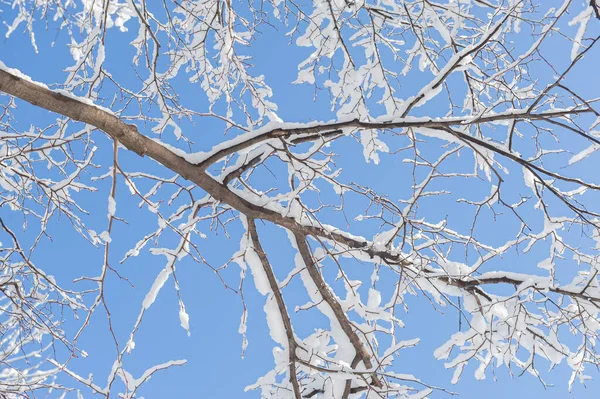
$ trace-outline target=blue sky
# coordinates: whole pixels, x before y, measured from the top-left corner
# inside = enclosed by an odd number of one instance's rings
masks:
[[[249,343],[245,358],[241,358],[241,337],[237,332],[242,309],[240,296],[225,289],[208,267],[192,262],[188,258],[177,265],[177,270],[182,296],[191,319],[191,337],[179,325],[177,297],[171,279],[148,314],[136,339],[136,348],[125,360],[126,367],[135,377],[152,365],[174,359],[187,359],[187,365],[162,372],[149,381],[142,392],[145,398],[259,398],[258,392],[243,393],[243,389],[269,370],[273,363],[271,350],[274,345],[269,336],[263,311],[264,299],[256,292],[249,277],[244,284],[244,295],[249,309],[248,332]],[[511,378],[504,367],[496,369],[496,379],[489,370],[485,381],[476,381],[473,377],[475,365],[468,366],[460,382],[455,387],[449,383],[452,373],[433,357],[433,351],[458,329],[458,314],[453,308],[436,311],[420,296],[409,300],[410,311],[400,317],[406,323],[403,339],[421,337],[419,346],[402,352],[396,364],[398,373],[411,373],[428,383],[456,391],[464,399],[542,396],[546,398],[597,398],[598,384],[592,380],[586,389],[576,383],[572,394],[567,392],[568,368],[563,363],[544,378],[556,387],[545,390],[537,379],[529,375]],[[257,68],[268,77],[268,82],[276,89],[274,99],[280,106],[279,115],[285,122],[330,119],[329,103],[324,93],[319,93],[315,102],[297,99],[311,98],[311,87],[290,85],[296,77],[297,63],[302,58],[287,45],[287,39],[266,29],[254,46]],[[90,245],[74,233],[67,220],[59,218],[52,223],[53,241],[43,240],[34,261],[67,287],[75,277],[98,275],[102,262],[103,250]],[[18,31],[0,44],[0,60],[10,67],[17,68],[34,79],[48,84],[62,82],[65,76],[62,70],[70,60],[64,44],[65,36],[52,30],[45,34],[40,28],[38,39],[39,53],[35,53],[27,36]],[[128,278],[135,288],[111,274],[108,285],[108,297],[116,333],[122,345],[128,336],[145,294],[164,264],[164,259],[144,252],[117,267],[119,272]],[[350,139],[344,141],[339,164],[354,181],[368,183],[397,194],[410,180],[394,172],[399,158],[384,155],[380,167],[362,162],[362,149]],[[156,228],[156,221],[145,209],[140,211],[121,180],[117,196],[117,216],[126,218],[130,224],[116,223],[110,262],[116,266],[124,253],[146,234]],[[89,354],[88,359],[76,359],[71,366],[84,377],[93,372],[95,381],[104,382],[115,356],[115,350],[107,334],[106,317],[99,311],[79,343]],[[293,267],[292,253],[285,236],[274,227],[264,226],[264,245],[280,279]],[[240,226],[230,226],[231,239],[209,235],[207,240],[198,240],[203,254],[213,265],[222,265],[239,246]],[[97,182],[98,192],[80,194],[81,202],[90,212],[87,220],[98,233],[106,228],[106,202],[110,182]],[[109,36],[107,62],[123,79],[134,77],[123,58],[128,57],[127,41],[116,35]],[[197,141],[195,150],[207,149],[223,138],[220,124],[203,121],[200,125],[182,124]],[[56,117],[19,102],[16,125],[25,130],[30,124],[43,125]],[[121,153],[123,167],[172,176],[152,161]],[[597,90],[600,86],[589,61],[588,68],[572,75],[569,81],[584,90]],[[105,169],[111,164],[112,145],[100,132],[93,136],[99,149],[95,162]],[[182,81],[180,95],[187,100],[202,102],[195,88]],[[17,231],[22,223],[21,216],[0,208],[3,218]],[[458,207],[426,211],[434,218],[460,211]],[[226,280],[235,282],[240,269],[231,264],[224,273]],[[309,333],[313,327],[298,314],[298,333]],[[582,174],[590,173],[595,166],[590,161],[579,170]],[[174,245],[174,236],[161,239],[160,246]],[[23,235],[27,241],[36,232],[33,224]],[[66,327],[74,330],[80,323],[67,318]],[[357,268],[351,272],[367,278],[370,273]],[[294,294],[300,288],[297,282],[289,288]],[[510,225],[494,225],[493,229],[509,229]],[[406,89],[410,90],[418,81],[406,83]],[[434,393],[433,398],[448,397],[443,393]],[[596,50],[591,56],[600,61],[600,56]],[[519,262],[527,263],[526,255]],[[376,228],[367,224],[365,230]],[[143,133],[151,135],[148,128]],[[164,140],[174,142],[169,136]]]

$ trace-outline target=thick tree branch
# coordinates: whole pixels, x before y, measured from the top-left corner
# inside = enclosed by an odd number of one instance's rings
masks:
[[[334,240],[353,249],[359,249],[373,258],[378,257],[390,264],[404,264],[403,257],[398,254],[371,248],[370,243],[345,234],[335,229],[326,229],[320,226],[300,224],[293,218],[284,216],[277,212],[255,204],[229,190],[227,186],[217,181],[205,173],[202,166],[191,163],[159,143],[139,133],[136,126],[127,124],[108,111],[74,98],[55,92],[40,84],[32,82],[0,69],[0,91],[4,92],[40,107],[95,127],[103,131],[128,149],[142,156],[148,156],[188,180],[196,184],[214,198],[232,207],[250,218],[264,219],[293,231],[308,235]]]

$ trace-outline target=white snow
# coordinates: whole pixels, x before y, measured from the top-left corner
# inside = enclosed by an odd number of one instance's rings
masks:
[[[573,40],[573,44],[571,54],[571,60],[573,61],[577,56],[580,48],[582,44],[583,37],[586,31],[587,26],[590,19],[593,14],[593,8],[590,4],[588,7],[569,22],[569,26],[579,24],[578,30]]]

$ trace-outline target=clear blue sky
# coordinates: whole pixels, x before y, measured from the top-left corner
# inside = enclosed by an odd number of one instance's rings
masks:
[[[187,359],[187,365],[157,374],[142,390],[144,398],[259,398],[259,392],[243,393],[243,389],[269,370],[273,363],[271,349],[274,345],[269,336],[263,311],[264,300],[252,286],[250,277],[245,283],[245,298],[250,310],[248,326],[249,345],[244,360],[240,357],[241,337],[237,332],[242,309],[239,296],[225,289],[210,269],[186,259],[176,266],[182,295],[190,316],[191,337],[179,325],[177,297],[171,279],[148,314],[136,340],[136,348],[125,360],[126,367],[135,377],[152,365],[174,359]],[[405,350],[396,364],[398,372],[411,373],[428,383],[459,392],[462,399],[543,397],[548,398],[597,398],[600,386],[591,380],[586,389],[576,383],[571,394],[566,390],[570,371],[563,363],[544,378],[556,386],[546,390],[532,375],[511,378],[504,367],[497,368],[495,378],[489,370],[485,381],[476,381],[473,376],[476,364],[468,366],[459,384],[453,387],[450,383],[452,372],[444,369],[443,362],[433,359],[433,351],[457,329],[458,315],[452,308],[438,313],[421,296],[409,300],[410,312],[401,316],[407,327],[403,335],[406,339],[422,337],[418,348]],[[256,45],[257,66],[276,90],[274,99],[280,106],[280,118],[293,122],[331,118],[327,99],[319,95],[316,102],[296,100],[310,98],[311,88],[290,85],[296,77],[297,63],[301,57],[291,51],[282,35],[275,35],[267,27]],[[102,248],[94,248],[74,233],[67,220],[59,218],[52,223],[53,242],[44,239],[34,260],[63,285],[70,286],[72,279],[84,275],[93,276],[99,273],[103,255]],[[39,81],[49,84],[63,82],[65,74],[61,71],[70,60],[64,45],[65,36],[51,29],[47,34],[40,30],[38,37],[39,54],[35,53],[27,36],[17,31],[11,38],[0,43],[0,60]],[[164,258],[150,255],[145,251],[117,269],[130,280],[135,288],[111,275],[109,279],[109,301],[117,334],[123,345],[130,331],[145,294],[164,264]],[[72,363],[73,368],[83,376],[94,373],[94,380],[103,385],[115,356],[115,351],[108,336],[103,312],[98,312],[79,344],[90,356]],[[123,255],[136,241],[156,227],[156,220],[137,208],[137,200],[130,197],[122,181],[118,189],[117,216],[125,217],[130,224],[117,223],[113,234],[112,263],[116,266]],[[362,158],[362,149],[347,139],[340,163],[356,181],[389,188],[390,183],[405,184],[409,181],[394,174],[394,159],[390,156],[384,157],[381,167],[354,161]],[[199,243],[205,257],[215,265],[224,263],[239,244],[239,227],[232,227],[232,239],[215,238],[208,232],[208,239]],[[265,245],[280,278],[293,267],[285,236],[273,229],[266,229]],[[93,194],[85,193],[79,198],[91,213],[87,220],[97,232],[106,229],[106,200],[109,188],[106,180],[98,184],[99,191]],[[130,77],[129,62],[121,59],[131,56],[126,47],[135,28],[124,41],[121,35],[109,36],[107,60],[109,66],[122,65],[117,73]],[[194,129],[195,150],[207,149],[222,138],[218,124],[204,123],[198,126],[183,124],[184,129]],[[41,126],[56,117],[19,102],[16,125],[24,129],[33,124]],[[571,81],[600,93],[597,72],[591,68],[575,73]],[[98,132],[94,137],[100,149],[96,162],[106,169],[111,163],[111,143]],[[165,176],[172,176],[150,161],[123,154],[123,164],[132,168],[139,162],[139,170],[153,171]],[[0,214],[17,231],[22,222],[19,215],[0,208]],[[182,83],[180,95],[186,99],[196,98],[197,89]],[[235,264],[223,274],[234,283],[239,272]],[[312,325],[300,323],[296,326],[301,331],[309,332]],[[75,329],[79,322],[67,320],[67,328]],[[160,246],[173,245],[174,239],[161,241]],[[26,237],[35,233],[35,225],[31,230],[22,234]],[[596,50],[591,56],[600,63],[600,56]],[[445,398],[445,393],[435,393],[432,398]],[[0,19],[9,20],[7,11]]]

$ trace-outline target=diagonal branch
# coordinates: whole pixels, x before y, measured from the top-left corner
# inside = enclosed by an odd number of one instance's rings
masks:
[[[217,181],[203,171],[203,167],[190,162],[163,145],[139,133],[137,127],[126,123],[107,110],[71,96],[50,90],[45,85],[37,83],[0,68],[0,91],[21,99],[37,106],[98,128],[125,147],[141,156],[147,156],[200,187],[217,200],[228,205],[251,218],[266,220],[295,232],[299,232],[304,235],[317,236],[335,241],[352,249],[360,249],[372,258],[378,257],[390,264],[400,264],[405,263],[401,255],[388,251],[372,248],[370,243],[336,229],[319,225],[302,224],[291,217],[285,216],[275,211],[253,203],[248,198],[243,198],[230,190],[227,186]]]
[[[254,219],[247,219],[248,230],[254,249],[260,260],[264,271],[267,277],[272,294],[275,299],[285,329],[286,337],[288,342],[289,364],[289,376],[293,389],[295,399],[301,399],[300,386],[297,377],[296,367],[297,357],[296,353],[297,345],[291,322],[279,285],[272,268],[261,245],[257,231]]]
[[[371,361],[371,355],[354,330],[351,323],[340,304],[324,280],[314,261],[310,250],[306,241],[307,237],[294,232],[295,241],[304,264],[320,295],[330,308],[334,314],[341,328],[350,341],[355,350],[356,354],[368,370],[374,366]],[[380,387],[383,385],[374,372],[372,375],[372,385]]]

